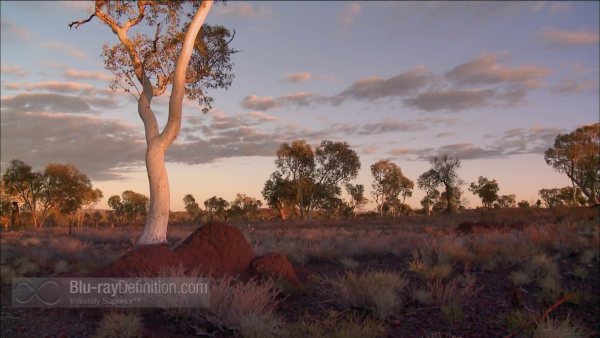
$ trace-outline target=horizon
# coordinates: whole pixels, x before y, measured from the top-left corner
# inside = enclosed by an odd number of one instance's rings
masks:
[[[185,211],[182,198],[192,193],[200,206],[213,195],[232,202],[238,192],[264,201],[260,191],[275,168],[275,152],[281,143],[304,138],[314,149],[322,140],[347,141],[361,158],[359,177],[350,183],[365,185],[365,197],[372,201],[370,165],[385,158],[397,164],[415,184],[414,194],[405,203],[416,209],[424,194],[416,186],[417,176],[429,169],[429,158],[445,153],[462,161],[459,175],[468,185],[461,187],[472,208],[482,204],[466,187],[480,176],[499,181],[499,195],[516,194],[516,201],[538,199],[538,189],[571,186],[570,179],[546,165],[542,153],[553,145],[556,136],[599,121],[598,71],[600,67],[598,2],[306,2],[230,2],[225,6],[218,4],[209,12],[206,22],[237,31],[231,47],[243,51],[232,56],[235,78],[229,90],[211,90],[207,93],[215,98],[212,110],[204,116],[197,102],[184,99],[182,129],[174,144],[167,150],[166,163],[170,183],[172,212]],[[103,190],[104,198],[94,209],[109,210],[107,199],[128,189],[149,196],[143,129],[134,98],[122,91],[112,92],[107,85],[113,77],[99,56],[104,42],[111,46],[118,40],[108,27],[101,25],[97,19],[70,31],[67,23],[87,18],[88,1],[58,2],[0,2],[2,15],[1,60],[1,171],[5,170],[10,160],[20,159],[38,171],[50,163],[73,164],[92,179],[94,187]],[[167,119],[169,90],[153,101],[152,105],[161,131]],[[366,210],[376,205],[371,201]]]

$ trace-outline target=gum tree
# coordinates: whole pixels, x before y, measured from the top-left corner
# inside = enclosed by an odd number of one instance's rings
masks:
[[[583,126],[568,134],[559,134],[555,140],[554,146],[548,149],[544,154],[544,158],[547,164],[553,167],[557,172],[565,174],[571,179],[573,186],[572,192],[575,193],[575,185],[580,188],[583,193],[588,199],[588,204],[599,204],[598,196],[600,188],[600,123],[591,125]],[[572,198],[573,204],[576,198],[573,194]]]
[[[446,213],[452,213],[455,209],[456,205],[455,196],[457,195],[460,185],[464,183],[459,177],[457,172],[461,164],[459,159],[454,159],[446,154],[440,157],[435,157],[430,160],[432,166],[431,171],[434,181],[438,185],[443,184],[445,188],[445,195],[441,194],[446,197]]]
[[[228,46],[234,36],[223,26],[210,26],[204,23],[214,1],[96,1],[90,17],[85,20],[72,22],[68,26],[77,28],[96,17],[118,37],[119,43],[111,47],[104,45],[103,52],[105,67],[117,76],[111,83],[111,89],[116,90],[119,86],[138,100],[138,112],[144,124],[147,145],[146,164],[150,189],[150,208],[143,233],[138,244],[154,244],[166,242],[170,203],[170,192],[165,163],[165,152],[175,139],[181,129],[182,103],[184,94],[191,100],[198,99],[205,113],[210,109],[213,99],[204,92],[208,89],[228,88],[233,80],[231,54],[237,52]],[[151,105],[153,97],[163,94],[171,84],[168,121],[161,133]],[[128,36],[129,30],[145,20],[146,25],[157,28],[153,39],[138,31],[134,37]],[[137,92],[137,97],[131,90],[132,86]],[[141,92],[137,87],[136,82],[141,85]],[[191,5],[191,10],[186,10],[187,5]],[[162,33],[163,26],[167,30]]]

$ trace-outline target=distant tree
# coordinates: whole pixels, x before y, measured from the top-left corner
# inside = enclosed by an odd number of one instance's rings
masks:
[[[91,216],[91,221],[94,227],[97,228],[102,222],[104,218],[100,212],[99,211],[95,211]]]
[[[284,220],[287,218],[286,209],[294,208],[296,203],[296,194],[297,192],[295,184],[291,181],[283,178],[280,172],[277,171],[272,173],[270,179],[266,181],[263,189],[262,194],[268,206],[273,209],[276,209],[279,214],[280,219]]]
[[[542,203],[540,199],[537,199],[536,203],[535,204],[537,208],[540,208]]]
[[[395,187],[398,190],[392,191],[391,196],[394,196],[395,205],[395,209],[397,210],[399,215],[401,215],[405,212],[403,210],[405,203],[406,197],[412,197],[414,186],[414,182],[403,175],[399,167],[399,170],[397,179],[398,183]],[[401,203],[400,201],[399,196],[403,197]]]
[[[18,195],[9,193],[5,186],[3,178],[0,182],[1,186],[0,207],[0,219],[3,226],[5,230],[9,230],[8,229],[9,224],[13,225],[11,221],[11,217],[13,213],[13,202],[22,203],[22,201]]]
[[[551,188],[553,189],[543,189],[539,190],[539,195],[544,202],[545,206],[549,208],[553,208],[563,206],[565,206],[564,200],[561,198],[560,189],[556,188]]]
[[[440,193],[438,190],[432,189],[434,190],[429,190],[420,202],[421,205],[423,209],[424,214],[428,216],[430,215],[431,209],[431,208],[436,202],[440,197]]]
[[[136,224],[138,216],[144,216],[147,214],[150,200],[148,196],[128,190],[122,193],[122,198],[125,211],[128,217]]]
[[[521,208],[530,208],[531,206],[529,202],[525,200],[521,200],[523,201],[518,202],[518,207]]]
[[[587,200],[582,193],[581,189],[571,186],[567,186],[560,189],[559,195],[560,199],[564,201],[565,205],[569,206],[574,207],[581,205],[585,206],[587,201]]]
[[[227,221],[227,209],[229,206],[229,202],[219,197],[214,196],[209,199],[207,199],[204,203],[206,211],[212,219],[219,221]]]
[[[554,146],[548,149],[544,154],[544,158],[547,164],[553,167],[556,171],[567,175],[575,185],[577,185],[588,199],[588,204],[598,204],[598,196],[600,189],[600,123],[586,126],[579,128],[568,134],[559,134],[555,140]],[[573,196],[573,202],[576,196]]]
[[[452,190],[454,195],[449,199],[447,197],[447,192],[445,191],[441,193],[437,201],[433,204],[432,210],[437,213],[442,212],[447,212],[448,206],[448,200],[451,203],[453,210],[464,210],[466,209],[461,200],[462,195],[462,191],[458,187]]]
[[[351,196],[350,206],[351,210],[354,214],[355,219],[357,216],[357,212],[361,211],[363,207],[367,204],[369,200],[364,197],[364,185],[360,184],[354,185],[347,183],[345,187],[347,192]]]
[[[463,182],[459,177],[457,172],[461,164],[459,159],[454,159],[448,155],[444,155],[439,158],[436,156],[430,160],[432,173],[434,180],[438,185],[443,184],[445,188],[446,206],[446,212],[451,213],[458,207],[454,201],[456,200],[451,197],[456,196],[455,190],[459,189]]]
[[[498,193],[499,189],[498,184],[496,180],[489,181],[486,177],[480,176],[477,185],[474,181],[468,189],[470,191],[474,194],[480,197],[482,203],[486,209],[490,209],[493,205],[495,201],[497,201],[499,197],[497,193]]]
[[[191,194],[188,194],[184,196],[183,200],[186,212],[190,215],[190,220],[194,220],[195,217],[199,214],[201,210],[199,205]]]
[[[403,177],[401,170],[396,164],[391,162],[388,160],[380,160],[371,166],[371,172],[374,180],[372,184],[372,195],[378,206],[380,212],[380,216],[383,217],[384,212],[386,209],[386,204],[389,200],[394,201],[400,190],[400,177]]]
[[[421,203],[425,202],[427,204],[421,204],[426,212],[426,215],[430,216],[430,212],[431,206],[437,198],[439,198],[440,192],[436,189],[439,184],[437,180],[437,176],[436,172],[431,169],[426,172],[420,175],[417,180],[417,184],[418,188],[424,191],[426,195],[422,200]]]
[[[302,218],[306,220],[307,218],[305,207],[306,203],[305,197],[307,188],[311,186],[310,182],[312,181],[316,165],[313,151],[309,144],[304,140],[294,140],[290,146],[288,143],[283,143],[277,151],[277,157],[275,164],[285,178],[292,181],[297,188],[299,205]]]
[[[514,208],[517,206],[516,199],[516,195],[512,194],[510,195],[503,195],[499,197],[497,201],[494,205],[495,208]]]
[[[17,195],[22,199],[23,203],[31,213],[34,228],[38,227],[40,223],[37,218],[40,205],[40,201],[42,194],[46,193],[46,188],[44,178],[44,174],[40,172],[33,172],[32,167],[19,160],[13,159],[3,175],[2,180],[5,186],[7,193],[11,195]]]
[[[123,224],[126,213],[125,207],[121,200],[121,197],[118,195],[112,195],[108,200],[108,204],[114,211],[114,213],[110,213],[109,216],[109,220],[111,220],[112,216],[114,216],[119,224]]]
[[[260,213],[260,209],[262,206],[262,202],[254,198],[238,193],[235,200],[231,204],[230,210],[233,217],[246,221],[244,222],[253,221],[259,219]]]
[[[337,187],[339,183],[343,184],[348,183],[348,181],[356,178],[360,169],[361,165],[359,157],[354,150],[352,150],[347,142],[336,142],[325,140],[316,148],[315,155],[315,170],[314,175],[311,175],[314,181],[315,187],[320,187],[321,191],[333,191],[332,187]],[[313,199],[315,192],[313,188],[309,200],[311,204],[309,214],[309,219],[312,219]]]

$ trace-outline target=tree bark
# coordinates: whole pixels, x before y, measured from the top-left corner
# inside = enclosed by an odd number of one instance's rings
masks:
[[[137,243],[141,245],[165,243],[169,218],[170,200],[170,192],[164,158],[166,150],[173,142],[177,136],[181,127],[182,107],[183,96],[185,91],[185,76],[193,50],[195,40],[214,1],[204,1],[200,8],[196,13],[185,35],[182,49],[177,59],[174,74],[172,91],[169,103],[169,115],[167,123],[162,133],[156,136],[158,129],[156,119],[150,108],[150,102],[154,94],[150,81],[144,72],[142,76],[143,93],[138,103],[138,111],[145,124],[147,143],[146,165],[149,179],[150,191],[150,205],[143,233]]]
[[[452,214],[451,199],[451,195],[453,194],[452,187],[451,187],[448,185],[446,185],[446,191],[447,207],[446,212],[450,214],[451,212]]]

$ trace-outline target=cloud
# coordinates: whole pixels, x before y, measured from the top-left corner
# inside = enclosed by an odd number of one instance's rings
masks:
[[[262,21],[269,21],[273,13],[273,10],[271,6],[266,6],[262,5],[256,10],[252,3],[244,2],[230,2],[223,6],[219,6],[215,8],[215,12],[219,14],[228,15],[232,15],[236,17],[243,18],[256,18]]]
[[[444,74],[446,79],[459,85],[464,85],[471,86],[489,84],[495,85],[502,84],[507,84],[516,85],[527,88],[537,88],[545,85],[540,81],[552,74],[552,69],[545,67],[539,67],[531,65],[522,65],[514,68],[510,68],[502,66],[497,62],[499,58],[499,54],[491,54],[482,56],[466,63],[460,65],[449,71]]]
[[[43,82],[32,84],[27,84],[24,86],[25,90],[31,91],[38,90],[47,90],[52,92],[63,93],[76,93],[83,92],[90,93],[95,91],[97,89],[95,87],[88,84],[84,84],[75,82],[61,82],[51,81],[49,82]]]
[[[5,74],[12,74],[21,76],[29,74],[29,71],[24,70],[19,66],[0,66],[0,71]]]
[[[109,81],[113,80],[113,76],[108,75],[99,71],[92,72],[88,71],[79,71],[72,69],[68,69],[59,75],[72,80],[92,80],[105,81]]]
[[[588,29],[582,28],[578,31],[573,32],[564,30],[555,30],[552,26],[548,26],[541,29],[543,33],[533,35],[542,41],[543,41],[546,48],[553,49],[563,49],[574,48],[598,43],[599,39],[598,33]]]
[[[283,121],[283,119],[271,116],[266,115],[257,111],[254,111],[247,114],[250,116],[260,121],[266,122],[277,121]]]
[[[29,38],[33,35],[25,29],[18,25],[12,21],[4,17],[0,17],[0,39],[3,43],[7,43],[18,42]]]
[[[107,109],[114,109],[119,106],[114,98],[105,98],[97,97],[95,93],[89,96],[80,95],[76,96],[71,96],[52,93],[22,93],[12,96],[2,97],[0,101],[2,105],[2,111],[7,110],[18,112],[31,112],[35,113],[40,112],[59,113],[82,114],[99,114],[100,112],[91,108],[92,107]]]
[[[398,148],[390,151],[391,154],[393,155],[397,155],[412,154],[414,151],[414,149],[404,148]]]
[[[550,88],[552,92],[568,96],[582,93],[590,90],[596,87],[597,81],[591,80],[564,79],[561,82],[555,85]]]
[[[451,89],[449,90],[435,90],[422,93],[413,98],[407,99],[404,102],[407,106],[417,108],[428,112],[441,111],[445,110],[455,112],[477,108],[481,108],[491,104],[495,93],[493,90],[481,90],[477,89],[465,90],[457,90]]]
[[[343,24],[348,25],[352,24],[355,22],[356,18],[360,13],[362,8],[361,5],[354,3],[350,3],[352,4],[346,4],[343,9],[342,12],[342,17],[340,22]]]
[[[389,97],[400,97],[415,93],[424,86],[431,83],[434,79],[431,71],[425,67],[419,66],[404,72],[400,74],[385,80],[375,76],[362,79],[355,82],[345,90],[337,95],[344,98],[351,98],[357,100],[374,100]]]
[[[572,9],[571,3],[567,2],[559,1],[561,2],[556,2],[551,5],[548,9],[548,11],[552,14],[561,13],[565,13],[571,11]]]
[[[370,145],[362,150],[362,153],[367,154],[367,155],[375,153],[376,151],[380,149],[381,148],[375,145]]]
[[[304,82],[310,79],[311,78],[311,74],[312,73],[309,72],[305,73],[286,73],[282,79],[281,81],[295,83]]]
[[[402,148],[393,150],[389,153],[396,156],[403,156],[410,160],[414,160],[427,161],[435,156],[440,156],[445,154],[461,160],[504,158],[522,154],[541,154],[546,150],[553,145],[555,139],[558,134],[566,132],[566,129],[553,127],[544,127],[539,125],[535,125],[529,129],[523,128],[512,129],[505,132],[500,136],[496,136],[486,135],[486,139],[492,139],[489,144],[479,146],[473,143],[469,142],[445,145],[435,148],[409,149]]]
[[[43,112],[33,113],[25,113],[14,111],[5,111],[4,101],[2,105],[1,136],[1,157],[2,171],[11,159],[19,159],[32,166],[37,170],[41,169],[50,163],[71,163],[92,179],[96,181],[125,179],[123,174],[131,171],[131,167],[144,165],[144,160],[146,147],[144,138],[141,132],[143,129],[124,124],[118,119],[94,117],[90,116],[48,113]]]
[[[536,12],[541,10],[545,7],[545,3],[544,1],[540,1],[536,3],[531,7],[531,11]]]
[[[70,55],[79,58],[85,58],[86,54],[83,52],[77,49],[75,46],[61,43],[56,41],[49,41],[45,43],[42,46],[51,49],[61,50],[66,52]]]
[[[20,84],[12,83],[8,83],[4,85],[3,84],[3,89],[6,90],[19,90],[21,89],[21,85]]]
[[[445,133],[440,133],[434,136],[437,138],[439,138],[455,135],[459,134],[455,132],[443,132]]]
[[[272,97],[259,97],[255,95],[248,95],[242,100],[241,105],[244,108],[252,110],[264,111],[280,106]]]

